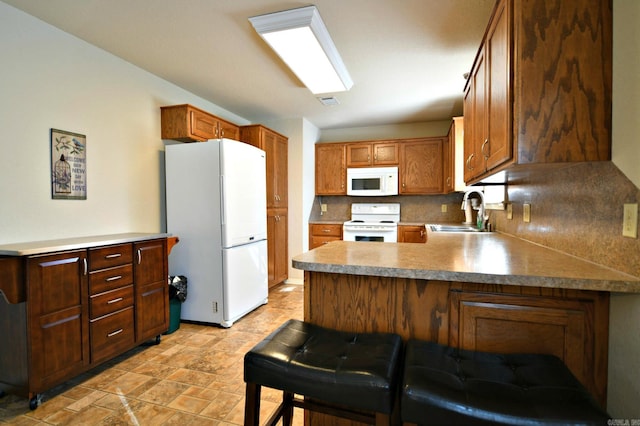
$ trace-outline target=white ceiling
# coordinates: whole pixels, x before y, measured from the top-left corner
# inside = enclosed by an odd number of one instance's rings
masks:
[[[80,38],[253,122],[259,122],[303,116],[320,129],[340,128],[444,120],[462,113],[463,74],[469,71],[479,46],[495,0],[317,0],[312,3],[299,0],[1,0]],[[348,92],[334,94],[341,104],[331,107],[324,106],[297,79],[254,31],[247,17],[303,6],[316,5],[354,81],[354,87]]]

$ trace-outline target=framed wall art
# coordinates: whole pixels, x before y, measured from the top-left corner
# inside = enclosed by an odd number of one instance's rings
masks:
[[[79,134],[52,128],[50,133],[51,155],[51,177],[52,199],[60,199],[86,200],[87,196],[86,167],[86,136]]]

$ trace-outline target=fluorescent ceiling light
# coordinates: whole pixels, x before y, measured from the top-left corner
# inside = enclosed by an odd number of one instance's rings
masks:
[[[353,82],[315,6],[308,6],[249,18],[250,22],[258,33],[291,69],[313,94],[347,91],[352,87]]]

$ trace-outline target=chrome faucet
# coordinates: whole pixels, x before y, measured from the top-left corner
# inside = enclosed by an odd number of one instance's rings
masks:
[[[470,194],[475,193],[479,194],[480,198],[480,204],[476,221],[477,226],[480,230],[484,230],[485,225],[485,221],[487,218],[485,215],[485,206],[484,195],[482,191],[475,189],[471,189],[466,192],[463,197],[461,209],[465,210],[467,206],[468,200]]]

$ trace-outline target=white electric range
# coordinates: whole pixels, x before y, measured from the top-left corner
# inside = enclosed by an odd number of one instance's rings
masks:
[[[376,204],[366,203],[354,203],[351,207],[351,220],[343,223],[343,240],[348,241],[368,241],[397,242],[397,228],[400,217],[400,203],[380,203]]]

